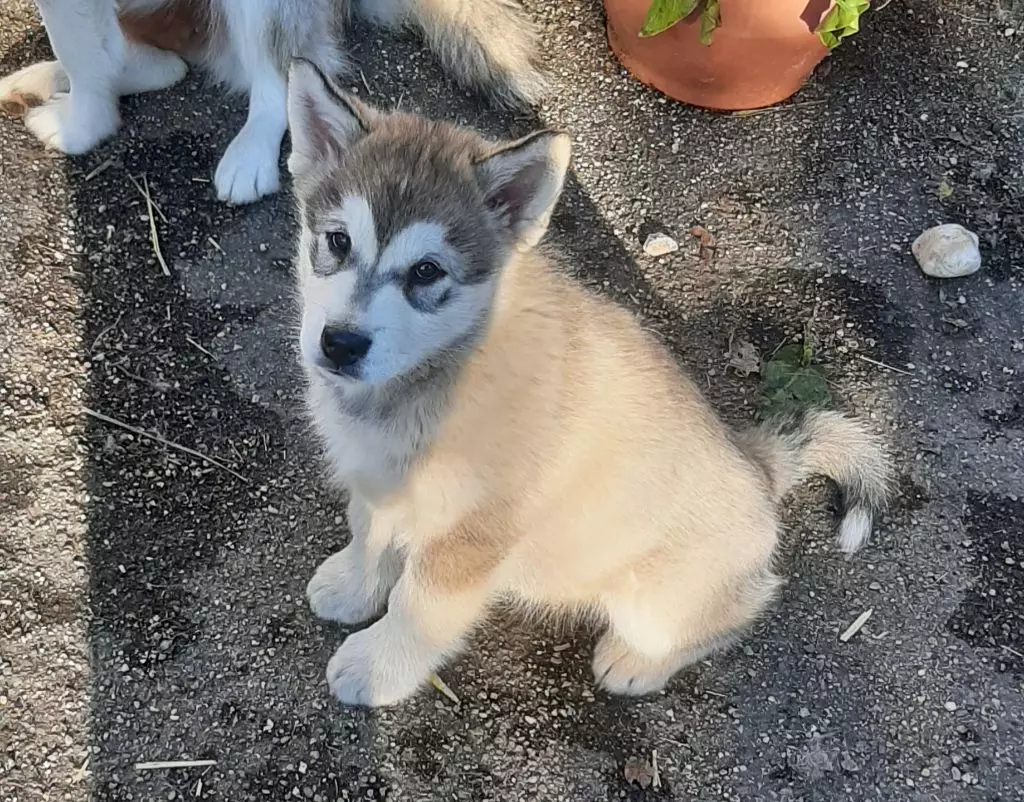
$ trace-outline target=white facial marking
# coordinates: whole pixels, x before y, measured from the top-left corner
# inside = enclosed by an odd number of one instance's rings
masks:
[[[360,266],[372,266],[377,262],[379,249],[373,213],[369,204],[364,197],[352,195],[344,198],[337,213],[337,220],[348,234],[352,244],[352,252]]]
[[[303,307],[300,342],[301,354],[303,363],[310,366],[320,364],[320,339],[324,326],[328,323],[345,323],[351,307],[351,299],[356,281],[356,274],[354,270],[346,270],[327,277],[310,275],[303,286]]]
[[[411,224],[396,233],[388,243],[381,255],[377,271],[383,274],[402,271],[421,259],[429,257],[442,258],[451,251],[446,242],[444,227],[434,222],[419,221]]]

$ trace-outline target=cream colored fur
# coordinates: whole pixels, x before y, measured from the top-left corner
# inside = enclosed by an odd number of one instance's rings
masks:
[[[349,639],[372,664],[355,669],[336,657],[332,684],[349,701],[392,704],[408,694],[457,647],[494,597],[505,592],[535,604],[602,609],[611,627],[598,646],[593,668],[602,686],[612,691],[642,693],[660,688],[677,669],[703,654],[706,647],[750,622],[768,602],[776,583],[769,570],[779,525],[763,477],[743,456],[692,384],[629,314],[589,294],[564,277],[542,253],[515,256],[501,283],[491,334],[468,363],[434,444],[392,491],[366,498],[354,489],[355,504],[372,508],[371,551],[394,547],[407,552],[406,569],[383,620]],[[315,611],[330,618],[358,621],[380,608],[364,602],[367,566],[325,562],[310,588]],[[321,422],[324,433],[344,441],[333,448],[351,447],[351,433]],[[360,673],[358,694],[337,686]],[[367,452],[387,451],[391,445],[366,443]],[[354,531],[357,544],[367,536]]]

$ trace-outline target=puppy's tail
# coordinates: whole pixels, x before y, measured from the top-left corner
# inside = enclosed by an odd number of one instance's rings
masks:
[[[852,554],[865,543],[871,532],[874,518],[886,506],[891,480],[891,467],[881,441],[858,420],[837,412],[814,410],[797,417],[771,422],[737,434],[738,445],[749,459],[761,468],[768,480],[774,499],[779,500],[797,484],[810,475],[825,475],[839,486],[842,498],[842,516],[838,540],[841,550]]]
[[[363,0],[360,10],[374,21],[392,26],[406,26],[418,31],[445,68],[466,87],[485,92],[501,105],[515,107],[537,101],[544,92],[545,83],[537,64],[536,29],[515,0]]]

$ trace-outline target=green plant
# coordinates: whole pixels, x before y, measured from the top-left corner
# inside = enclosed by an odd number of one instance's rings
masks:
[[[720,0],[652,0],[639,35],[644,38],[658,35],[696,12],[700,14],[700,40],[706,46],[711,44],[714,32],[720,23]],[[823,44],[831,50],[838,46],[844,39],[858,32],[860,16],[869,8],[870,0],[834,0],[833,4],[816,31]]]
[[[812,363],[813,349],[809,333],[805,331],[803,342],[785,345],[768,361],[761,366],[761,383],[757,407],[758,418],[763,420],[797,414],[809,408],[830,406],[831,402],[827,376],[822,366]]]

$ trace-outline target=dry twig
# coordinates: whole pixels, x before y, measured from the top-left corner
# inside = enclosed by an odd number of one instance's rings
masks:
[[[839,636],[839,640],[844,643],[848,642],[853,636],[857,634],[860,630],[870,618],[873,613],[873,607],[861,613],[847,629]]]
[[[156,223],[155,213],[159,214],[162,220],[167,223],[167,219],[154,203],[150,192],[146,175],[142,175],[142,186],[129,174],[130,180],[143,195],[146,202],[151,242],[154,254],[161,268],[164,275],[170,277],[171,273],[162,254]]]
[[[115,164],[114,159],[107,159],[87,174],[84,179],[86,182],[90,181]]]
[[[456,705],[461,705],[461,700],[441,678],[436,673],[432,673],[429,678],[430,684],[437,690],[445,696]]]
[[[218,358],[198,342],[189,336],[186,335],[185,338],[186,342],[187,342],[198,350],[206,355],[210,358],[215,360]]]
[[[109,333],[116,328],[123,316],[123,311],[121,311],[113,323],[103,329],[94,340],[89,350],[90,354],[94,352],[98,343]]]
[[[191,768],[209,767],[217,765],[217,760],[172,760],[168,761],[159,761],[139,762],[135,764],[134,768],[138,771],[144,771],[168,769]]]
[[[911,376],[916,375],[912,372],[898,368],[883,362],[875,360],[866,356],[858,354],[857,358],[865,362],[890,371],[904,375]]]
[[[83,407],[83,413],[103,422],[123,429],[141,437],[146,438],[199,459],[232,475],[246,483],[250,483],[249,479],[219,460],[183,445],[172,441],[96,411]]]
[[[823,99],[821,100],[800,101],[787,104],[753,109],[742,110],[733,112],[733,116],[743,117],[747,117],[770,113],[778,113],[803,107],[817,106],[828,102]]]
[[[146,190],[129,172],[128,177],[129,179],[143,197],[144,199],[148,198],[152,205],[152,209],[155,210],[165,224],[169,223],[168,219],[164,214],[159,206],[152,199],[148,192],[148,184]]]

